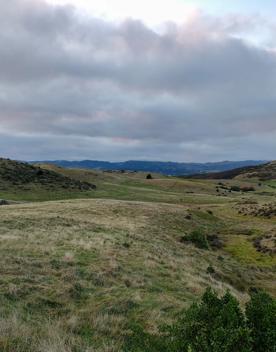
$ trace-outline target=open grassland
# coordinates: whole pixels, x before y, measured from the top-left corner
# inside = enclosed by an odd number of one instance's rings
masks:
[[[265,218],[241,213],[238,209],[275,201],[275,190],[272,180],[260,183],[255,179],[223,181],[201,180],[190,180],[154,175],[154,180],[146,180],[146,174],[139,173],[133,174],[107,173],[83,170],[69,170],[59,169],[60,173],[80,181],[96,184],[97,190],[77,192],[59,189],[46,191],[29,184],[31,191],[17,187],[0,191],[0,197],[20,201],[36,200],[35,201],[0,207],[0,351],[11,352],[38,351],[45,352],[120,351],[123,340],[134,322],[139,322],[150,331],[156,331],[159,324],[170,322],[181,309],[186,307],[210,285],[221,294],[228,289],[244,304],[248,299],[248,288],[253,287],[262,287],[275,297],[276,260],[274,255],[257,251],[254,243],[255,239],[275,232],[275,216]],[[222,245],[217,248],[199,249],[193,244],[183,241],[183,237],[195,230],[211,236],[215,235]],[[254,185],[255,191],[249,193],[229,192],[228,187],[245,185]]]
[[[40,185],[32,183],[25,185],[4,186],[0,187],[0,198],[21,201],[42,201],[68,199],[99,198],[138,201],[161,202],[175,204],[205,204],[230,203],[242,198],[241,194],[221,189],[217,189],[219,180],[193,180],[162,176],[153,174],[153,180],[146,180],[146,173],[134,173],[106,172],[90,170],[72,169],[65,169],[46,164],[47,165],[40,165],[42,169],[54,171],[74,180],[84,182],[88,182],[97,186],[97,190],[80,191],[73,189],[65,189],[59,186],[50,185],[46,188]],[[230,187],[231,185],[240,186],[254,186],[256,190],[255,194],[246,195],[246,197],[261,198],[262,201],[270,200],[276,193],[276,187],[273,186],[273,181],[262,182],[260,187],[258,180],[254,179],[244,180],[228,180],[224,183]]]
[[[221,293],[228,289],[244,304],[248,298],[247,291],[250,286],[262,287],[275,296],[275,259],[266,255],[260,258],[250,241],[255,236],[274,229],[274,219],[262,220],[239,216],[231,203],[206,205],[178,204],[109,200],[84,200],[76,200],[14,205],[0,208],[0,296],[1,300],[0,311],[0,350],[8,351],[119,351],[123,338],[134,321],[142,322],[149,330],[154,331],[160,323],[170,321],[180,309],[188,305],[210,285]],[[209,233],[217,233],[225,242],[225,248],[218,250],[203,250],[181,241],[182,236],[190,231],[199,228]]]

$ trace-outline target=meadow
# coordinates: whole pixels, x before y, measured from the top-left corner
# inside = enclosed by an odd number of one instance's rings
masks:
[[[221,295],[230,290],[243,307],[248,300],[250,287],[261,288],[276,298],[275,274],[276,264],[275,255],[257,250],[255,243],[256,239],[275,233],[275,217],[255,216],[239,211],[253,205],[260,206],[274,201],[276,190],[272,181],[259,182],[253,179],[224,181],[212,180],[193,180],[153,175],[153,180],[146,180],[145,173],[107,173],[96,171],[59,169],[55,170],[74,179],[93,183],[97,186],[97,190],[77,192],[53,188],[46,190],[36,185],[30,185],[25,190],[19,187],[0,190],[0,197],[14,201],[11,205],[0,207],[0,350],[7,352],[38,351],[43,352],[120,351],[132,325],[137,322],[150,332],[155,332],[160,324],[172,321],[179,311],[201,296],[209,285]],[[197,244],[185,240],[185,236],[199,230],[206,238],[215,239],[208,249],[198,248]],[[228,187],[232,186],[253,185],[255,192],[229,192]]]

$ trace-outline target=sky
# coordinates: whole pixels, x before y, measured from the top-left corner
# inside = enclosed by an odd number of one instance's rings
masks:
[[[0,21],[0,156],[21,160],[92,159],[116,161],[131,160],[150,160],[196,162],[255,159],[271,160],[276,158],[276,2],[268,0],[158,0],[77,0],[10,0],[1,4]]]

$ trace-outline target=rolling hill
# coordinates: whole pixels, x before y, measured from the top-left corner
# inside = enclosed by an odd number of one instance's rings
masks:
[[[169,162],[147,161],[137,161],[115,162],[99,161],[91,160],[75,161],[57,160],[55,161],[50,161],[32,162],[37,163],[52,164],[66,168],[90,169],[105,170],[122,170],[146,172],[151,172],[174,176],[183,175],[190,175],[198,173],[216,172],[229,170],[241,167],[263,164],[265,161],[254,161],[250,160],[244,161],[230,161],[203,163],[187,163]]]
[[[31,195],[35,195],[42,192],[50,194],[65,192],[69,193],[72,192],[82,192],[95,190],[96,186],[92,183],[74,179],[51,170],[42,169],[38,166],[28,164],[7,159],[0,158],[0,190],[3,195],[8,195],[16,192],[20,197],[20,193]],[[24,195],[22,195],[23,199]]]
[[[256,178],[244,179],[231,179],[221,182],[209,179],[188,179],[152,174],[153,179],[148,180],[144,172],[104,172],[100,170],[72,169],[46,164],[34,166],[1,159],[0,178],[0,198],[21,200],[25,203],[0,206],[0,266],[1,270],[0,287],[0,350],[7,352],[33,351],[38,352],[54,351],[121,352],[124,339],[129,333],[133,324],[138,323],[150,331],[156,331],[160,324],[171,322],[179,312],[201,296],[209,285],[221,295],[228,290],[244,305],[248,301],[250,289],[262,288],[276,298],[275,275],[276,262],[275,251],[275,213],[272,206],[275,198],[276,189],[270,186],[271,180],[260,183]],[[245,194],[227,191],[230,187],[248,184],[253,184],[255,191]],[[84,184],[97,184],[97,190],[82,191],[77,187]]]
[[[261,181],[276,180],[276,161],[260,165],[246,167],[238,168],[232,170],[220,172],[201,174],[190,175],[189,177],[195,179],[239,179],[237,178],[246,179],[254,179],[252,178],[258,179]]]

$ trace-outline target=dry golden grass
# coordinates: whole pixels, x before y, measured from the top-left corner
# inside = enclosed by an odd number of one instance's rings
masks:
[[[200,227],[211,233],[218,233],[225,239],[252,225],[261,231],[273,225],[273,219],[266,223],[239,216],[231,204],[213,204],[211,208],[206,205],[187,205],[115,200],[81,200],[20,204],[0,208],[0,318],[0,350],[7,351],[71,352],[80,351],[119,351],[123,338],[133,321],[140,321],[150,330],[155,331],[158,323],[169,322],[178,311],[188,305],[210,285],[221,294],[228,289],[244,304],[248,298],[247,289],[251,286],[264,286],[274,295],[276,290],[268,285],[275,279],[274,268],[268,265],[264,268],[256,263],[249,263],[233,258],[223,250],[215,251],[199,250],[192,245],[181,243],[181,235]],[[215,269],[215,274],[207,274],[208,265]],[[213,214],[206,213],[208,209],[212,209]],[[192,218],[188,219],[186,214],[191,214]]]
[[[133,322],[140,321],[149,331],[156,331],[159,324],[170,322],[178,311],[187,306],[201,295],[207,286],[211,286],[222,295],[228,288],[244,305],[248,298],[248,288],[252,286],[262,287],[276,297],[275,274],[275,258],[258,254],[252,244],[255,237],[275,231],[275,218],[266,219],[238,214],[237,204],[270,202],[276,194],[271,184],[255,185],[257,191],[251,194],[216,192],[217,181],[190,180],[162,177],[155,175],[153,180],[145,180],[145,174],[113,174],[83,170],[58,170],[68,176],[97,184],[97,191],[83,195],[98,198],[53,201],[20,204],[0,207],[0,351],[7,352],[115,352],[119,351],[124,337]],[[217,250],[202,250],[180,240],[185,234],[198,229],[208,234],[217,235],[224,241],[224,248]],[[37,200],[64,199],[82,195],[43,193],[39,190],[34,194],[18,193],[8,189],[0,197],[11,195],[11,199],[33,199]],[[228,185],[239,183],[239,180],[225,181]],[[213,274],[207,272],[208,266],[213,268]]]

